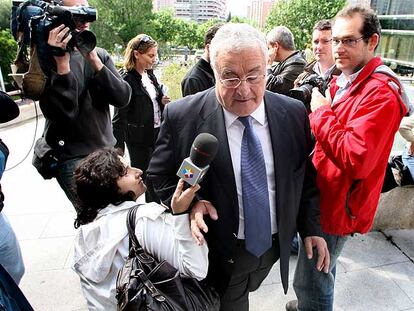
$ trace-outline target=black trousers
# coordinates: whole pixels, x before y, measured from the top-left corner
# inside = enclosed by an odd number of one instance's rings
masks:
[[[249,292],[255,291],[260,285],[269,273],[273,265],[279,258],[279,245],[278,234],[274,234],[272,237],[272,246],[268,251],[258,258],[246,251],[244,240],[239,240],[236,255],[234,261],[234,270],[227,289],[221,299],[221,306],[220,311],[249,311]]]
[[[127,142],[127,146],[129,153],[131,162],[131,166],[141,169],[143,172],[143,179],[147,187],[147,190],[145,194],[147,202],[160,202],[154,191],[152,186],[149,182],[146,177],[147,176],[146,172],[148,168],[151,157],[154,150],[154,145],[159,133],[159,128],[154,128],[154,134],[153,143],[151,146],[139,144],[134,144]]]

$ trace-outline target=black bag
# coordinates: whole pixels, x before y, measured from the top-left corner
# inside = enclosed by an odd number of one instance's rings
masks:
[[[37,170],[41,176],[45,179],[50,179],[57,176],[58,157],[57,153],[53,148],[49,146],[44,137],[40,137],[36,142],[34,148],[34,152],[32,160],[32,164]]]
[[[388,192],[396,187],[398,187],[398,185],[395,179],[393,171],[390,163],[387,163],[386,171],[385,173],[384,180],[381,192],[382,193]]]
[[[116,296],[118,304],[118,310],[125,310],[144,311],[148,310],[161,311],[212,311],[219,310],[220,306],[219,297],[215,290],[200,282],[193,278],[181,277],[178,270],[165,261],[160,262],[144,251],[140,245],[135,235],[135,225],[136,211],[139,206],[136,206],[129,211],[127,218],[127,226],[129,234],[130,244],[129,255],[124,265],[118,273],[116,284],[117,292]]]
[[[402,159],[402,155],[391,156],[390,165],[392,170],[397,184],[400,186],[412,185],[414,184],[413,177],[412,177],[408,167],[404,164]]]

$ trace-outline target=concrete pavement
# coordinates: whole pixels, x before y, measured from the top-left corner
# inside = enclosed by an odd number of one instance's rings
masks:
[[[6,197],[5,213],[9,218],[20,242],[26,267],[26,272],[20,285],[35,310],[43,311],[68,310],[87,310],[81,291],[78,277],[70,268],[72,257],[72,243],[76,232],[73,226],[75,211],[55,181],[51,180],[45,181],[37,173],[31,164],[32,151],[28,151],[34,138],[35,121],[26,122],[0,129],[0,136],[10,148],[11,153],[8,163],[8,169],[24,158],[25,154],[29,152],[28,158],[20,165],[4,174],[2,184]],[[382,232],[373,232],[365,236],[357,235],[350,238],[339,261],[337,275],[335,302],[335,310],[376,310],[392,311],[399,310],[414,311],[414,230],[390,230]],[[284,310],[284,304],[295,296],[291,286],[286,297],[283,293],[277,263],[259,290],[251,295],[251,311],[273,311]],[[290,278],[292,281],[296,258],[291,257]],[[40,120],[39,129],[36,138],[40,135],[44,120]]]

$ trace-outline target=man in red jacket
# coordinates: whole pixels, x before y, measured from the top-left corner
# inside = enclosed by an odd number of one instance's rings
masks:
[[[312,95],[310,120],[313,133],[316,139],[316,143],[313,155],[313,162],[317,170],[317,183],[320,190],[320,215],[322,229],[329,248],[331,261],[328,274],[318,273],[313,267],[312,260],[307,259],[303,247],[301,247],[294,279],[294,288],[299,301],[290,301],[286,306],[287,310],[333,310],[334,285],[337,260],[349,235],[356,233],[367,233],[372,225],[381,190],[388,158],[393,142],[394,136],[407,109],[401,97],[402,92],[399,81],[374,53],[380,39],[380,25],[377,17],[371,9],[359,6],[351,6],[343,9],[335,17],[332,32],[333,53],[337,68],[343,72],[337,79],[332,80],[328,96],[324,97],[315,87]]]

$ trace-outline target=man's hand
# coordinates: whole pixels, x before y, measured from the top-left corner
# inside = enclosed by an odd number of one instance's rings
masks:
[[[191,225],[191,229],[193,237],[196,241],[198,245],[202,245],[204,242],[204,237],[201,230],[206,233],[208,232],[208,228],[206,224],[203,219],[203,215],[209,215],[211,219],[216,220],[218,219],[217,211],[213,205],[209,201],[203,200],[199,200],[193,207],[190,215]]]
[[[200,189],[200,186],[197,184],[188,188],[189,189],[183,190],[184,186],[184,180],[180,179],[178,183],[172,198],[171,205],[171,206],[173,213],[182,213],[186,211],[191,203],[194,197],[196,192]]]
[[[313,255],[313,248],[315,247],[318,253],[318,258],[317,262],[316,267],[318,271],[322,271],[322,269],[324,273],[328,273],[329,271],[330,260],[330,256],[328,248],[326,242],[322,237],[314,236],[309,236],[304,239],[304,241],[305,251],[308,259],[312,259]]]
[[[407,150],[409,155],[414,155],[414,143],[412,142],[408,142],[407,146]]]
[[[312,91],[312,96],[310,105],[311,107],[311,111],[313,112],[320,107],[326,105],[330,105],[330,101],[323,96],[319,91],[318,88],[314,87]]]
[[[163,105],[167,105],[171,100],[172,99],[168,96],[164,95],[162,98],[162,103]]]
[[[103,67],[104,66],[96,51],[96,48],[94,48],[91,52],[84,54],[82,54],[85,59],[90,63],[95,72],[99,72]]]
[[[71,40],[72,36],[70,33],[70,29],[63,24],[53,29],[49,32],[48,41],[48,46],[59,48],[65,51],[67,47],[68,42]],[[70,58],[70,54],[66,51],[63,56],[53,56],[56,62],[57,68],[57,73],[61,75],[66,74],[70,72],[70,63],[69,65]]]

